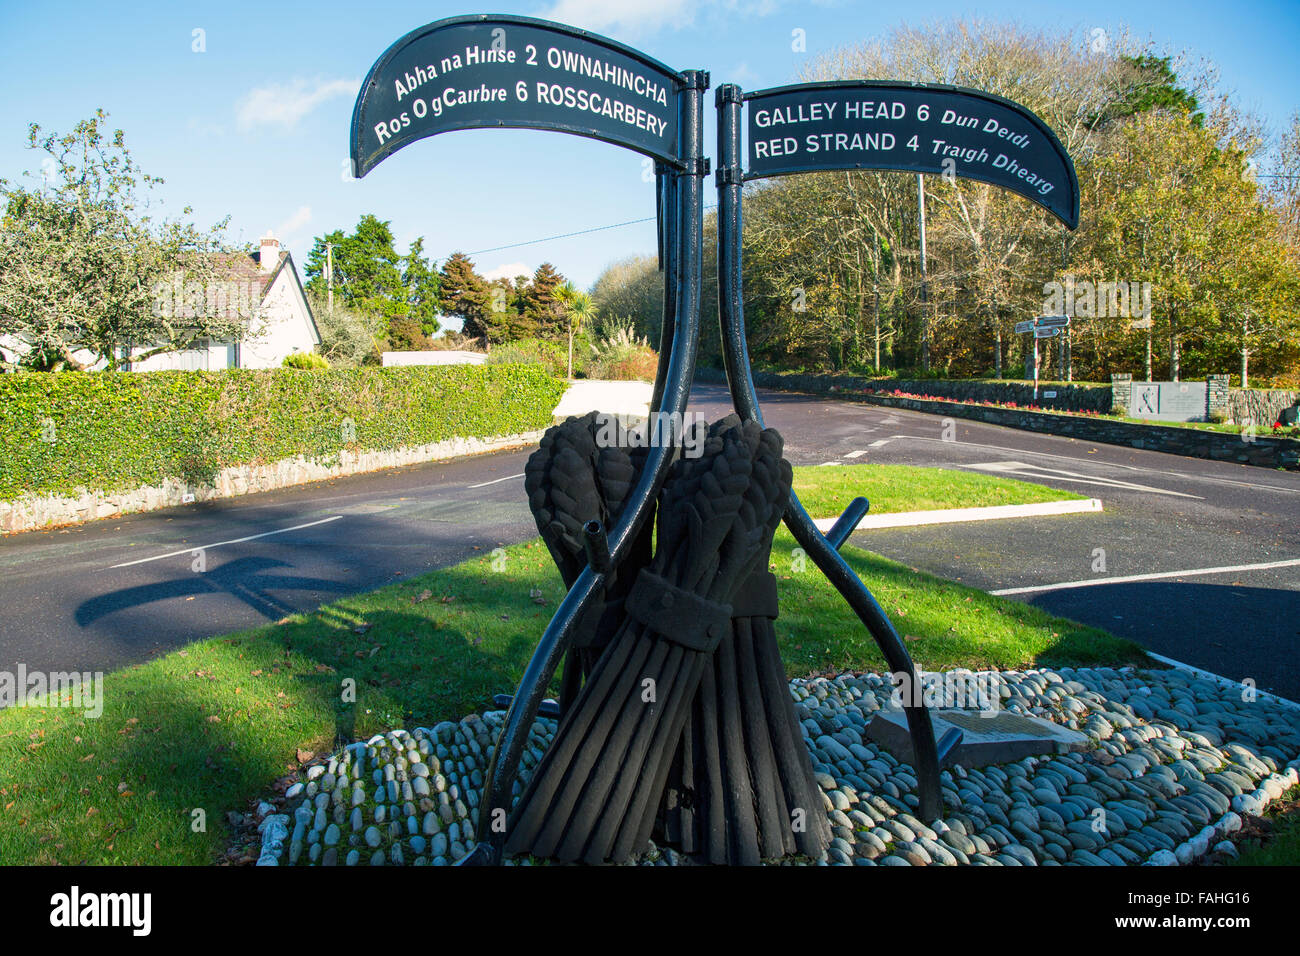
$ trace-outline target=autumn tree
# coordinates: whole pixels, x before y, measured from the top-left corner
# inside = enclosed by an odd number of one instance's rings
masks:
[[[123,130],[109,130],[106,113],[100,110],[66,134],[48,133],[34,123],[28,129],[28,148],[42,157],[42,173],[25,173],[32,185],[24,186],[0,179],[0,335],[19,343],[18,356],[28,367],[53,370],[84,367],[77,353],[87,353],[111,369],[164,352],[188,349],[208,340],[238,341],[256,325],[257,297],[239,285],[228,264],[237,253],[224,241],[225,220],[205,230],[184,219],[158,219],[146,193],[164,181],[140,170],[127,147]]]

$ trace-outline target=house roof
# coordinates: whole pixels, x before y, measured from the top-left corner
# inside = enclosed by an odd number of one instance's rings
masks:
[[[246,254],[241,252],[217,254],[234,278],[250,281],[259,291],[259,305],[263,302],[276,280],[287,267],[302,299],[306,312],[317,342],[321,340],[320,331],[295,264],[290,253],[286,250],[281,250],[278,254],[278,260],[273,269],[267,271],[262,268],[260,250]]]

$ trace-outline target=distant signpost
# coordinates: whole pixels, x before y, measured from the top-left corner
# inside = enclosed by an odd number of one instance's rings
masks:
[[[1026,353],[1026,378],[1032,377],[1034,384],[1034,400],[1038,397],[1039,366],[1038,341],[1059,336],[1063,330],[1069,327],[1070,319],[1068,315],[1054,315],[1050,316],[1041,316],[1017,323],[1014,328],[1015,334],[1033,333],[1033,350]],[[1055,397],[1054,391],[1050,397]]]

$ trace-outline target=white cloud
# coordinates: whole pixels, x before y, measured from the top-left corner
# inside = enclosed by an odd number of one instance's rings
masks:
[[[238,121],[241,128],[246,129],[261,125],[277,125],[291,129],[304,116],[326,101],[339,96],[356,97],[361,82],[355,79],[317,80],[311,81],[300,77],[287,84],[272,84],[254,89],[238,105]]]
[[[693,12],[699,3],[683,0],[619,0],[615,3],[608,0],[558,0],[540,17],[596,31],[608,31],[614,27],[628,33],[652,33],[667,25],[688,25],[693,22]]]
[[[312,217],[311,207],[307,205],[302,205],[288,219],[276,228],[275,234],[283,238],[296,234],[300,229],[311,221]]]
[[[521,275],[532,276],[537,268],[522,262],[504,263],[492,269],[481,273],[484,278],[488,280],[503,278],[512,280]]]
[[[744,88],[748,88],[758,81],[758,74],[750,68],[747,62],[741,62],[728,72],[726,82],[736,84]]]

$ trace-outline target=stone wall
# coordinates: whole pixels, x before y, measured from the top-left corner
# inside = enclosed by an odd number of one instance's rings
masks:
[[[542,430],[491,438],[456,438],[428,445],[359,453],[341,451],[337,460],[325,461],[297,458],[260,465],[242,465],[222,469],[212,485],[190,486],[178,480],[118,493],[84,492],[78,497],[26,496],[14,501],[0,501],[0,532],[9,533],[61,525],[76,524],[91,520],[282,488],[321,480],[492,451],[539,442]]]
[[[1111,387],[1104,385],[1040,384],[1038,400],[1034,399],[1033,383],[991,380],[898,379],[894,378],[874,379],[844,375],[754,372],[754,383],[761,387],[808,392],[857,391],[872,389],[878,392],[900,391],[911,394],[968,402],[1013,403],[1069,411],[1109,412],[1111,405]],[[713,369],[700,370],[699,378],[710,381],[724,381],[723,372]],[[1057,394],[1050,399],[1043,394],[1052,390]]]
[[[1243,389],[1236,388],[1228,390],[1227,403],[1227,411],[1232,421],[1241,424],[1252,423],[1258,427],[1268,428],[1278,420],[1282,411],[1300,403],[1300,391],[1252,389]]]
[[[1120,445],[1187,456],[1269,467],[1300,468],[1300,440],[1246,435],[1183,427],[1131,423],[1112,419],[995,408],[960,403],[865,395],[855,397],[867,402],[936,414],[973,419],[990,423],[1106,444]]]

